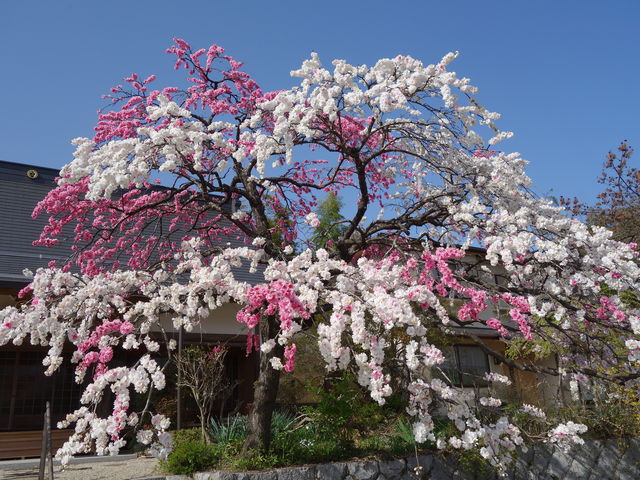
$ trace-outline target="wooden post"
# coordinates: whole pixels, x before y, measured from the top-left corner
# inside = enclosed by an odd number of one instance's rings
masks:
[[[47,459],[49,463],[49,480],[54,480],[52,451],[51,428],[51,419],[50,402],[47,401],[45,410],[43,432],[42,438],[40,459],[38,480],[45,480],[45,472]]]
[[[51,403],[47,402],[46,412],[47,420],[47,436],[48,454],[47,454],[49,465],[49,480],[54,480],[54,471],[53,458],[52,445],[51,422],[51,409],[50,404]]]
[[[177,385],[176,389],[177,401],[176,409],[177,407],[176,418],[176,426],[177,430],[181,430],[182,426],[182,416],[181,393],[181,386],[180,386],[182,379],[181,365],[181,361],[183,338],[183,329],[180,325],[178,336],[178,354]]]
[[[38,480],[44,480],[44,477],[46,461],[47,446],[48,446],[46,430],[47,432],[47,418],[46,411],[48,411],[49,402],[47,402],[46,410],[45,412],[43,430],[42,434],[41,447],[39,470]]]

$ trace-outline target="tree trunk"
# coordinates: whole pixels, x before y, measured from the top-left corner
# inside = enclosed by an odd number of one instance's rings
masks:
[[[206,421],[204,416],[201,412],[201,438],[202,442],[209,443],[208,440],[207,442],[208,436],[206,430]]]
[[[201,441],[207,443],[207,437],[206,426],[207,428],[206,421],[206,417],[205,412],[203,407],[199,401],[198,397],[196,396],[195,398],[197,406],[198,406],[199,412],[201,431]]]
[[[242,456],[253,450],[268,450],[271,438],[270,429],[272,415],[279,387],[280,371],[275,369],[271,365],[270,360],[275,357],[282,357],[284,349],[281,345],[277,344],[269,353],[260,353],[259,374],[255,386],[253,402],[248,418],[247,427],[247,437],[243,445]],[[275,333],[277,326],[272,319],[262,321],[261,330],[263,330],[262,340],[274,337],[264,334]]]

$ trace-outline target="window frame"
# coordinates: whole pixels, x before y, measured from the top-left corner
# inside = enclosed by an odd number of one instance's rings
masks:
[[[442,379],[449,384],[456,387],[467,388],[484,388],[488,386],[488,381],[476,373],[465,372],[461,358],[460,347],[464,348],[477,349],[482,355],[484,362],[484,373],[488,375],[491,371],[488,355],[479,346],[472,344],[459,343],[450,346],[449,351],[449,358],[453,358],[454,366],[447,366],[443,365],[440,367]]]

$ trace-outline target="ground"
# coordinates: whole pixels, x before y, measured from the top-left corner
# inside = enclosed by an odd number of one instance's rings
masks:
[[[74,462],[63,471],[61,472],[59,466],[54,467],[54,480],[127,480],[135,478],[155,476],[153,475],[159,474],[157,459],[151,458],[140,457],[123,460],[91,462],[83,463]],[[29,480],[38,478],[38,465],[32,466],[31,463],[28,467],[16,469],[0,469],[0,480]]]

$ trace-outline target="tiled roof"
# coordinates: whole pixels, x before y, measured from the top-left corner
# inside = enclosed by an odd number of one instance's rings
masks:
[[[46,266],[50,260],[58,260],[66,258],[70,251],[70,243],[62,241],[57,245],[50,248],[33,246],[32,242],[38,239],[39,235],[47,221],[46,215],[34,220],[30,215],[37,203],[55,186],[54,179],[58,174],[58,170],[36,166],[0,161],[0,205],[2,209],[0,216],[0,286],[21,286],[29,281],[22,273],[23,268],[35,269]],[[36,178],[29,178],[33,171],[38,173]]]

